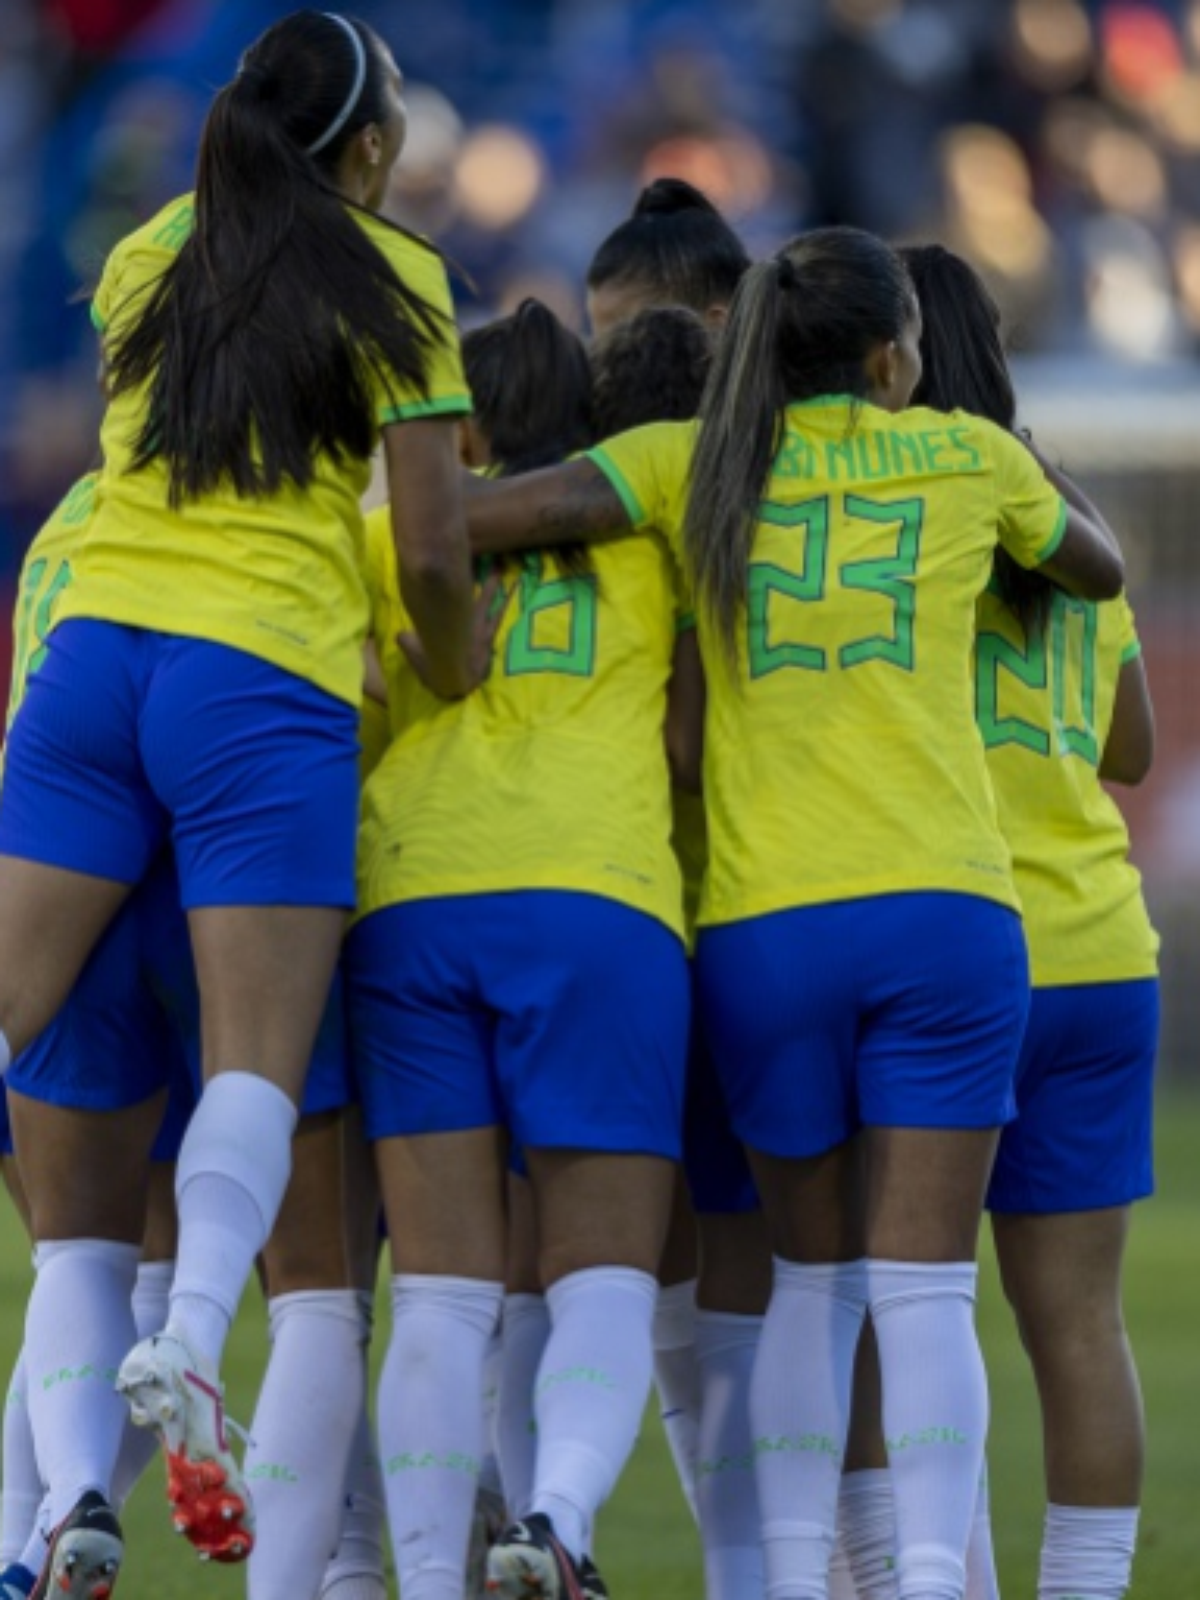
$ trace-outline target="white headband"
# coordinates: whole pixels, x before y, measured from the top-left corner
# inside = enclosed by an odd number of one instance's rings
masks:
[[[338,134],[356,107],[364,85],[367,65],[365,49],[358,32],[345,18],[333,13],[324,13],[326,17],[340,26],[349,37],[354,47],[356,61],[354,81],[349,95],[342,108],[322,135],[305,149],[307,154],[314,155],[327,146]]]

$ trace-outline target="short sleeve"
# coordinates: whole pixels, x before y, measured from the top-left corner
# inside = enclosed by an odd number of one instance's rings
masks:
[[[114,252],[109,255],[105,268],[90,305],[90,317],[95,330],[102,336],[106,333],[111,319],[115,293],[115,284],[116,270]]]
[[[1134,614],[1125,596],[1121,595],[1111,603],[1117,608],[1118,628],[1119,659],[1122,666],[1139,657],[1142,652],[1141,643],[1137,633]]]
[[[194,204],[190,195],[169,203],[146,224],[120,241],[110,253],[91,303],[90,315],[93,325],[102,336],[111,333],[115,318],[137,309],[146,293],[151,290],[168,267],[191,232],[194,222]]]
[[[384,253],[399,278],[435,312],[438,333],[426,352],[426,381],[424,389],[397,376],[379,385],[376,403],[376,423],[381,427],[422,418],[467,415],[473,410],[470,390],[464,372],[451,292],[445,266],[434,250],[400,232],[376,224],[367,229],[373,242]]]
[[[989,429],[995,475],[999,540],[1012,557],[1024,568],[1034,568],[1050,560],[1064,537],[1067,519],[1067,504],[1047,478],[1032,453],[1014,437],[996,426]]]
[[[618,495],[634,530],[658,529],[678,559],[681,542],[695,432],[694,423],[654,423],[617,435],[587,453]]]

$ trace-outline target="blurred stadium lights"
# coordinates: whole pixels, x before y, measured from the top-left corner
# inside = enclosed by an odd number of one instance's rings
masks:
[[[1151,98],[1183,70],[1184,63],[1180,40],[1170,19],[1158,6],[1147,3],[1112,3],[1104,7],[1101,20],[1103,64],[1106,77],[1116,93],[1136,102]]]
[[[1077,0],[1018,0],[1013,16],[1013,33],[1016,65],[1022,76],[1041,93],[1059,93],[1075,87],[1087,77],[1092,65],[1093,38],[1090,20]]]
[[[853,31],[868,32],[895,18],[902,12],[904,0],[829,0],[829,11],[832,20]]]
[[[1167,197],[1166,176],[1161,158],[1144,136],[1132,130],[1113,126],[1099,130],[1091,142],[1086,158],[1086,176],[1092,191],[1104,206],[1113,211],[1155,220],[1165,213]]]
[[[1181,73],[1163,84],[1149,105],[1155,127],[1167,145],[1182,154],[1194,154],[1200,151],[1200,72],[1190,70]]]
[[[1174,260],[1176,277],[1179,286],[1181,310],[1191,328],[1200,332],[1200,224],[1190,223],[1181,228],[1175,242]]]
[[[973,123],[953,128],[943,138],[941,150],[951,232],[961,237],[963,247],[981,267],[1014,279],[1029,279],[1043,272],[1050,262],[1053,242],[1048,228],[1032,204],[1032,182],[1025,156],[1012,138],[995,128]]]
[[[512,125],[488,123],[473,130],[464,141],[457,167],[456,190],[465,217],[480,228],[498,230],[514,226],[534,207],[546,183],[545,161],[540,150],[529,135]]]
[[[463,120],[447,96],[431,85],[409,82],[403,91],[409,120],[403,160],[395,167],[390,181],[386,210],[407,226],[435,237],[449,228],[458,216],[459,202],[456,173],[465,135]]]
[[[1178,332],[1167,260],[1152,232],[1141,223],[1130,218],[1107,216],[1090,220],[1085,229],[1083,243],[1087,265],[1086,296],[1090,322],[1101,344],[1118,356],[1141,361],[1168,358],[1174,351]]]
[[[773,189],[772,159],[761,141],[745,129],[736,129],[712,136],[681,135],[662,140],[647,152],[642,164],[641,181],[648,184],[662,175],[682,178],[702,189],[715,204],[734,218],[745,216],[765,205]]]

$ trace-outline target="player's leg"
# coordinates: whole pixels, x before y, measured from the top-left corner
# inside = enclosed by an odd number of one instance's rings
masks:
[[[497,1063],[536,1194],[540,1280],[545,1283],[551,1327],[536,1385],[537,1458],[530,1515],[504,1532],[489,1560],[490,1579],[500,1594],[551,1595],[593,1582],[588,1547],[596,1513],[616,1483],[634,1445],[652,1375],[656,1275],[665,1241],[679,1156],[689,994],[685,958],[679,941],[654,920],[597,896],[528,893],[517,915],[497,904],[494,927],[506,973],[498,989]]]
[[[327,1560],[339,1537],[344,1488],[354,1439],[365,1402],[364,1346],[366,1333],[360,1300],[350,1274],[343,1204],[344,1148],[341,1110],[330,1110],[302,1116],[294,1142],[291,1180],[264,1255],[272,1349],[253,1420],[244,1471],[255,1500],[257,1528],[248,1574],[249,1600],[316,1600]]]
[[[374,1143],[392,1256],[393,1329],[379,1387],[379,1431],[391,1535],[402,1591],[415,1600],[461,1600],[480,1463],[484,1448],[483,1365],[504,1295],[506,1137],[491,1065],[490,1022],[475,997],[473,972],[478,946],[472,896],[461,901],[429,901],[393,906],[364,917],[349,935],[345,960],[352,1033],[368,1138]]]
[[[384,1543],[386,1515],[381,1465],[369,1408],[366,1379],[375,1314],[375,1293],[381,1241],[381,1202],[373,1157],[365,1136],[362,1108],[356,1099],[343,1114],[343,1185],[348,1259],[363,1331],[361,1357],[364,1374],[363,1400],[352,1441],[337,1541],[324,1573],[320,1600],[386,1600]]]
[[[1145,1447],[1144,1418],[1137,1372],[1122,1313],[1121,1275],[1129,1222],[1128,1206],[1098,1211],[1057,1215],[995,1215],[993,1226],[1004,1282],[1036,1378],[1042,1413],[1048,1508],[1039,1595],[1052,1600],[1068,1595],[1106,1600],[1127,1590],[1136,1540]]]
[[[501,1376],[496,1430],[502,1481],[507,1510],[512,1518],[523,1518],[531,1508],[537,1442],[534,1399],[536,1380],[549,1332],[549,1314],[541,1281],[537,1256],[537,1227],[533,1192],[523,1161],[521,1173],[510,1170],[508,1181],[508,1236],[505,1301],[501,1329]]]
[[[697,1500],[708,1600],[755,1600],[763,1591],[763,1570],[750,1409],[750,1389],[771,1289],[772,1259],[765,1221],[754,1189],[753,1203],[743,1210],[726,1210],[730,1196],[721,1197],[722,1210],[698,1210],[701,1264],[699,1277],[696,1339],[701,1388],[698,1452]]]
[[[838,1481],[850,1403],[851,1374],[866,1298],[858,1201],[860,1178],[853,1093],[855,975],[843,931],[826,923],[848,915],[842,908],[790,912],[702,931],[696,956],[700,1009],[734,1127],[748,1147],[769,1233],[775,1283],[758,1347],[750,1390],[750,1432],[763,1535],[766,1592],[789,1596],[823,1592],[836,1530]]]
[[[659,1270],[659,1289],[653,1326],[654,1378],[662,1423],[682,1490],[691,1512],[696,1516],[696,1460],[701,1393],[696,1341],[697,1222],[682,1170],[677,1175],[667,1240]]]
[[[1122,1315],[1122,1270],[1132,1202],[1152,1192],[1152,1095],[1158,1019],[1157,983],[1142,980],[1035,991],[1017,1086],[1018,1118],[1004,1133],[988,1198],[1004,1283],[1034,1370],[1042,1408],[1048,1506],[1039,1595],[1050,1600],[1068,1595],[1119,1596],[1127,1589],[1136,1540],[1144,1450],[1144,1425],[1137,1372]]]
[[[988,1412],[986,1377],[974,1325],[977,1226],[1000,1126],[1011,1115],[1013,1079],[1028,1005],[1027,964],[1019,918],[1004,908],[967,896],[920,894],[874,902],[868,936],[871,978],[864,1000],[870,1008],[857,1054],[868,1171],[866,1229],[871,1312],[882,1371],[883,1424],[895,1503],[898,1573],[901,1593],[965,1586],[965,1560],[983,1465]]]
[[[217,1559],[242,1559],[252,1543],[252,1514],[236,1460],[228,1447],[218,1366],[230,1325],[253,1262],[272,1230],[290,1174],[292,1133],[314,1042],[336,963],[347,908],[353,903],[353,848],[357,801],[356,718],[352,708],[257,658],[199,640],[156,636],[154,674],[141,719],[141,748],[148,779],[171,818],[182,902],[187,912],[200,994],[204,1089],[181,1148],[176,1176],[180,1240],[168,1325],[163,1334],[131,1351],[118,1379],[136,1420],[159,1430],[167,1456],[171,1497],[191,1542]]]
[[[2,1482],[0,1486],[0,1600],[9,1600],[27,1593],[34,1577],[21,1561],[28,1549],[36,1550],[34,1539],[45,1489],[37,1462],[28,1406],[28,1381],[23,1344],[14,1364],[4,1403]],[[0,1175],[26,1234],[31,1236],[28,1205],[15,1160],[6,1092],[0,1084]]]
[[[97,941],[146,870],[161,844],[166,818],[146,783],[139,756],[137,718],[146,676],[145,654],[136,633],[107,624],[74,620],[56,630],[53,649],[29,682],[26,695],[6,739],[4,791],[0,800],[0,1073],[41,1033],[66,1000]]]
[[[699,1021],[693,1018],[684,1132],[684,1165],[696,1219],[699,1247],[696,1323],[696,1347],[700,1386],[696,1496],[708,1600],[754,1600],[763,1593],[763,1569],[749,1397],[753,1371],[771,1289],[772,1263],[770,1240],[746,1155],[731,1126],[728,1109]]]
[[[145,1208],[148,1157],[163,1105],[161,1094],[122,1111],[82,1111],[33,1100],[13,1087],[10,1096],[16,1144],[31,1207],[36,1275],[26,1318],[26,1352],[30,1414],[38,1461],[47,1485],[40,1562],[29,1549],[21,1564],[40,1573],[38,1584],[65,1588],[79,1566],[111,1585],[122,1561],[120,1530],[109,1508],[114,1473],[125,1426],[124,1408],[112,1387],[113,1375],[136,1334],[132,1310]]]

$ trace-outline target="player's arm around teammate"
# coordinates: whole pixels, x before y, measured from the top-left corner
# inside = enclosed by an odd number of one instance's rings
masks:
[[[59,605],[50,651],[12,727],[0,821],[0,1055],[20,1049],[57,1009],[97,937],[171,832],[200,980],[206,1089],[179,1161],[180,1251],[169,1338],[133,1352],[121,1378],[139,1416],[162,1425],[173,1461],[174,1491],[201,1546],[247,1550],[250,1520],[223,1433],[216,1369],[244,1278],[273,1221],[287,1179],[295,1111],[353,893],[357,726],[366,607],[358,567],[359,498],[380,431],[393,464],[412,481],[394,488],[396,537],[410,560],[410,602],[443,693],[470,689],[471,581],[453,474],[452,415],[467,410],[443,267],[432,250],[373,217],[405,133],[399,74],[386,47],[369,30],[337,16],[303,11],[278,23],[247,51],[238,74],[216,97],[203,134],[195,199],[176,202],[112,253],[96,299],[110,381],[99,504]],[[214,1459],[227,1480],[232,1523],[199,1494],[200,1467]]]

